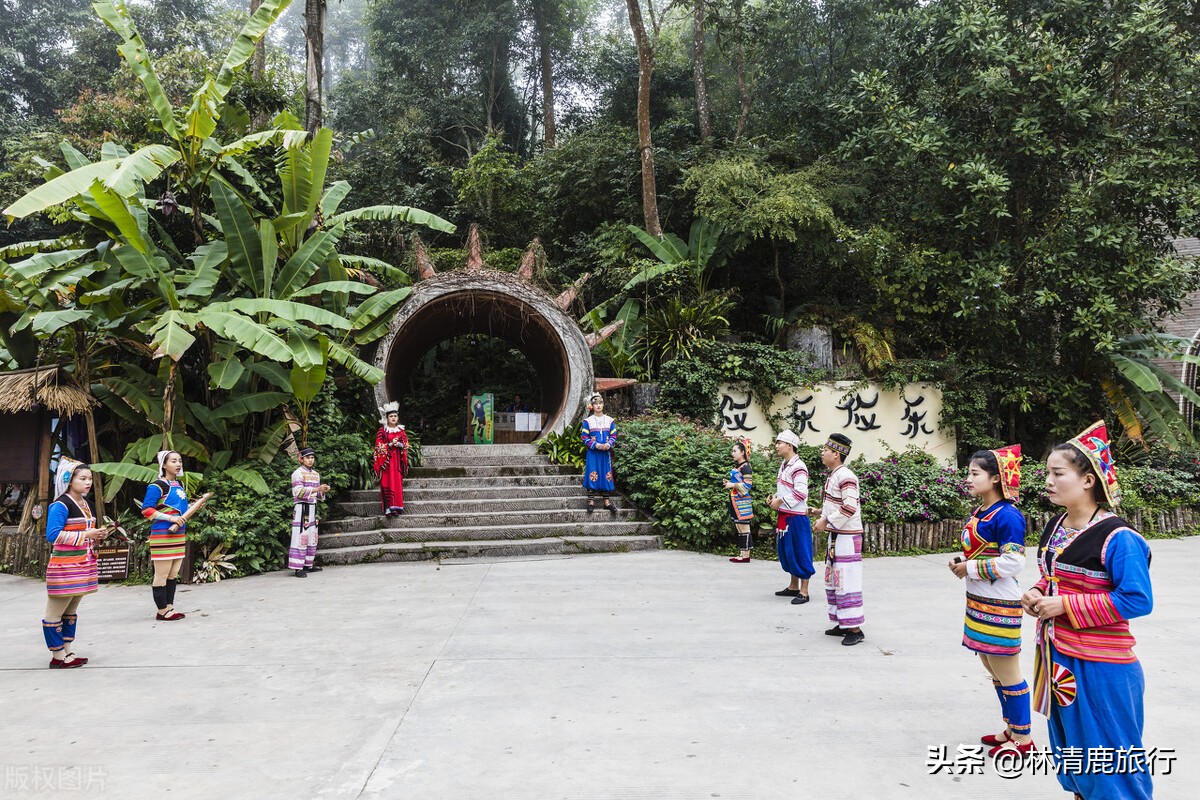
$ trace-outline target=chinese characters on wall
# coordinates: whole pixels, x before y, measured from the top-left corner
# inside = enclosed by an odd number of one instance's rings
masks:
[[[890,449],[899,451],[913,445],[930,452],[945,463],[954,464],[955,442],[952,432],[939,431],[938,422],[942,407],[941,390],[929,384],[911,384],[901,388],[888,390],[877,384],[839,382],[822,384],[776,396],[770,412],[783,418],[783,425],[791,427],[805,444],[820,446],[832,432],[843,432],[854,442],[855,456],[862,455],[871,461],[884,457]],[[723,431],[732,436],[749,437],[757,447],[771,444],[777,432],[748,388],[732,385],[720,388],[719,410]]]

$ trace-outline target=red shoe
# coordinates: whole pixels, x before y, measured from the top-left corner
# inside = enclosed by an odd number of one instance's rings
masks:
[[[68,669],[77,668],[83,666],[86,661],[77,658],[65,659],[56,659],[52,658],[49,665],[50,669]]]
[[[749,563],[751,559],[748,557],[743,558],[741,557],[733,557],[728,559],[732,563]]]
[[[1012,741],[1011,732],[1006,730],[1002,738],[994,735],[986,735],[980,738],[981,743],[991,748],[995,748],[999,745]]]
[[[156,614],[156,620],[163,621],[175,621],[184,619],[186,615],[180,612],[172,611],[170,614],[164,614],[160,613]]]
[[[82,657],[76,656],[73,652],[67,654],[67,660],[70,661],[72,660],[80,662],[80,665],[88,663],[89,659],[86,657]]]
[[[1024,758],[1029,756],[1036,748],[1035,744],[1031,739],[1028,743],[1020,744],[1015,741],[1010,739],[1010,740],[993,748],[988,752],[988,756],[994,759],[1002,757],[1017,757]]]

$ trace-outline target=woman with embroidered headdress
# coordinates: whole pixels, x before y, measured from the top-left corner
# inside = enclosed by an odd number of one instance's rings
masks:
[[[153,568],[152,592],[157,612],[156,619],[162,621],[177,621],[185,618],[185,614],[175,611],[174,604],[179,574],[186,551],[186,531],[189,502],[182,482],[183,468],[181,455],[175,451],[163,450],[156,455],[159,467],[158,479],[148,485],[142,505],[142,513],[151,523],[149,541],[150,557]]]
[[[598,392],[589,399],[588,408],[590,414],[582,423],[582,438],[587,449],[583,482],[588,497],[586,509],[589,514],[594,512],[596,497],[601,497],[605,508],[615,517],[617,510],[609,498],[615,489],[612,455],[612,450],[618,437],[614,419],[604,414],[604,399]]]
[[[971,456],[968,469],[968,489],[981,502],[967,522],[961,536],[962,555],[954,558],[949,565],[950,572],[966,582],[966,612],[962,645],[975,653],[991,677],[1007,727],[1000,735],[984,735],[980,741],[991,748],[989,755],[995,756],[1009,749],[1019,758],[1034,749],[1031,733],[1030,690],[1021,673],[1020,663],[1022,607],[1017,577],[1025,565],[1026,517],[1014,506],[1019,500],[1021,445],[1012,445],[1001,449],[978,451]]]
[[[1114,459],[1104,421],[1098,421],[1077,437],[1053,448],[1047,461],[1046,483],[1049,499],[1064,510],[1049,521],[1039,541],[1038,560],[1041,578],[1021,599],[1028,614],[1038,617],[1034,693],[1037,710],[1047,716],[1050,742],[1059,762],[1058,779],[1063,788],[1087,800],[1150,800],[1153,786],[1142,748],[1144,675],[1136,655],[1128,620],[1151,613],[1153,601],[1149,570],[1151,555],[1145,539],[1112,510],[1121,502]],[[1062,760],[1066,747],[1079,755],[1069,764]],[[1135,754],[1122,765],[1120,752]]]
[[[752,538],[751,527],[754,518],[751,493],[753,485],[753,470],[750,461],[751,444],[749,439],[741,439],[732,444],[731,453],[734,463],[722,485],[730,492],[729,505],[729,513],[737,534],[740,550],[739,556],[728,559],[733,563],[749,563],[751,559]]]
[[[67,669],[81,667],[89,660],[75,655],[73,650],[78,618],[77,611],[83,596],[98,591],[98,564],[94,543],[106,537],[110,531],[96,526],[96,519],[86,498],[92,487],[92,475],[89,466],[63,456],[59,461],[55,476],[56,499],[50,504],[47,515],[46,536],[53,549],[46,569],[47,605],[43,625],[44,638],[51,655],[50,668]]]
[[[374,454],[374,471],[380,482],[381,503],[384,515],[388,517],[404,513],[403,482],[409,469],[408,441],[404,426],[399,423],[399,403],[392,401],[381,407],[381,426],[377,433]]]

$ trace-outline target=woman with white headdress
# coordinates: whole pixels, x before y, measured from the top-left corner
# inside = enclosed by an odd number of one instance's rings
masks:
[[[604,506],[614,517],[617,512],[616,507],[611,504],[610,496],[615,489],[612,456],[612,449],[616,443],[617,433],[614,419],[604,414],[604,401],[600,393],[595,393],[589,400],[588,407],[591,413],[582,423],[582,438],[587,449],[583,485],[587,493],[587,513],[593,513],[595,497],[602,497]]]
[[[409,468],[408,451],[408,441],[404,426],[399,423],[399,403],[394,401],[381,406],[381,426],[377,433],[374,454],[374,471],[380,482],[380,491],[382,508],[385,516],[392,516],[404,513],[403,482]]]
[[[186,519],[189,503],[182,481],[183,468],[181,455],[176,451],[163,450],[156,455],[159,467],[158,479],[148,486],[142,505],[142,514],[152,522],[149,540],[151,562],[154,569],[152,591],[157,611],[156,619],[162,621],[184,620],[185,614],[174,610],[174,599],[178,583],[178,577],[186,550]]]
[[[56,499],[48,506],[46,536],[53,548],[46,571],[47,605],[43,626],[44,639],[51,654],[50,668],[67,669],[83,666],[89,659],[74,655],[73,647],[77,626],[77,610],[83,597],[98,590],[98,564],[94,542],[107,537],[110,529],[96,527],[96,519],[86,498],[92,487],[92,474],[88,466],[70,458],[61,457],[55,473]]]

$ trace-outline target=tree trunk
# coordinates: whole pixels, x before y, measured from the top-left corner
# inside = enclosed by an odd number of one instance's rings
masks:
[[[657,204],[654,160],[650,121],[650,99],[651,79],[655,63],[654,48],[647,34],[641,11],[640,0],[626,0],[631,28],[634,36],[639,58],[639,77],[637,107],[639,146],[642,175],[644,229],[652,236],[660,238],[662,233]]]
[[[543,101],[544,148],[549,149],[555,147],[556,130],[555,125],[555,102],[551,53],[543,0],[534,0],[532,8],[540,52],[540,67]]]
[[[312,137],[322,126],[323,41],[326,0],[306,0],[305,18],[306,24],[306,97],[305,108],[307,130]]]
[[[745,73],[745,60],[744,31],[742,13],[742,3],[735,3],[735,33],[736,37],[735,54],[735,64],[739,93],[741,101],[741,110],[739,120],[734,139],[735,144],[739,141],[745,129],[751,109],[751,97]]]
[[[168,356],[168,376],[163,393],[163,422],[161,450],[167,450],[171,448],[170,435],[173,430],[176,397],[175,396],[175,385],[177,376],[178,364]]]
[[[705,11],[704,0],[693,0],[693,71],[700,137],[702,142],[708,142],[712,137],[711,114],[705,78]]]
[[[83,332],[76,327],[75,339],[76,379],[83,391],[91,398],[90,372],[85,338]],[[98,448],[94,415],[90,404],[84,414],[88,443],[90,461],[94,463],[101,460]],[[97,518],[102,522],[105,516],[105,509],[103,493],[103,483],[100,473],[93,472],[94,489],[92,495]]]
[[[251,62],[251,78],[257,82],[262,81],[265,76],[265,36],[257,42]],[[256,106],[252,112],[251,122],[252,130],[258,130],[264,128],[268,122],[266,110]],[[262,4],[262,0],[250,0],[249,9],[252,16]]]

